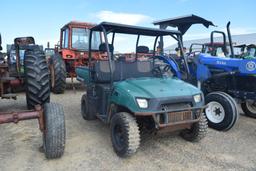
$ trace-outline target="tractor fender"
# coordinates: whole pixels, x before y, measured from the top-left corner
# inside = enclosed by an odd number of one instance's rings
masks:
[[[197,80],[199,80],[201,82],[206,80],[211,77],[211,74],[208,67],[202,64],[198,64],[197,67],[196,72]]]

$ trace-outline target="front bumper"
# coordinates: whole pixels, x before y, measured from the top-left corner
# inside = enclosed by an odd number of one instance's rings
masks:
[[[168,127],[172,127],[180,125],[183,125],[188,126],[194,123],[198,122],[203,112],[203,110],[207,107],[205,106],[201,106],[199,107],[190,107],[181,109],[163,110],[151,112],[136,112],[135,115],[138,116],[152,116],[154,120],[156,128],[159,129]]]

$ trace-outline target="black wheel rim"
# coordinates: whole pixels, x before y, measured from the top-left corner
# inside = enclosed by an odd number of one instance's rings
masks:
[[[116,145],[116,147],[118,150],[122,150],[124,148],[125,140],[124,131],[122,127],[120,126],[122,125],[116,124],[113,129],[113,138]]]

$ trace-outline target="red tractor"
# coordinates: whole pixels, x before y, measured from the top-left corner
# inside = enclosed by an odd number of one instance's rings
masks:
[[[95,25],[91,23],[80,22],[76,22],[72,21],[62,27],[60,31],[60,43],[57,49],[57,53],[51,58],[52,64],[50,68],[51,72],[51,85],[53,93],[63,93],[65,89],[66,83],[65,81],[66,77],[71,78],[72,82],[74,77],[76,77],[75,68],[78,66],[88,66],[88,61],[89,37],[90,29]],[[97,33],[93,33],[92,40],[93,43],[91,49],[98,51],[99,46],[101,43],[101,36],[100,32],[95,32]],[[100,56],[99,52],[94,52],[93,57],[98,59]],[[62,59],[62,67],[57,66]]]
[[[36,45],[33,37],[24,37],[16,38],[13,45],[11,45],[6,57],[1,51],[2,47],[1,34],[0,37],[0,99],[12,99],[16,100],[17,95],[12,92],[19,87],[25,87],[27,106],[28,110],[19,111],[13,106],[5,113],[1,107],[0,118],[0,124],[15,123],[25,120],[37,119],[39,124],[39,128],[43,136],[43,144],[42,149],[48,159],[61,157],[63,155],[65,146],[65,121],[63,107],[56,103],[50,103],[49,69],[44,54],[38,45]],[[1,100],[0,103],[4,103]]]

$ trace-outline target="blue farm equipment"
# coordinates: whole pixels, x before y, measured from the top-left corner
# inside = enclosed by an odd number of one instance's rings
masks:
[[[237,58],[234,54],[229,26],[230,24],[228,22],[227,29],[231,54],[224,57],[213,56],[208,54],[202,53],[194,59],[196,74],[196,79],[201,87],[205,94],[207,94],[206,99],[207,103],[212,97],[212,92],[224,92],[228,94],[239,101],[241,104],[242,109],[246,115],[256,118],[256,103],[255,105],[256,98],[256,76],[256,58]],[[225,45],[226,35],[222,32],[217,31],[211,33],[211,43],[214,44],[213,39],[214,33],[218,33],[223,35],[223,44],[225,49]],[[210,119],[208,124],[212,124],[213,127],[215,127],[215,122],[211,123]],[[206,116],[209,111],[208,112],[206,108]],[[220,119],[225,120],[221,117]],[[214,47],[211,48],[214,50]]]
[[[209,126],[215,129],[226,131],[233,127],[238,118],[239,114],[236,101],[240,103],[245,115],[256,118],[256,58],[238,58],[234,55],[234,51],[229,27],[230,25],[230,21],[227,26],[228,39],[231,55],[228,54],[226,36],[225,32],[215,31],[211,32],[211,43],[208,45],[212,51],[211,53],[200,53],[196,55],[188,55],[188,62],[190,73],[190,77],[188,81],[197,86],[204,92],[205,97],[205,101],[208,107],[205,110],[206,115],[208,120]],[[188,28],[193,24],[202,24],[207,27],[214,24],[209,21],[193,15],[189,16],[178,18],[159,21],[154,23],[155,24],[166,28],[167,26],[178,27],[178,30],[184,30],[184,28]],[[216,44],[219,44],[214,41],[214,34],[220,34],[223,38],[223,47],[222,49],[225,53],[221,56],[216,55]]]

